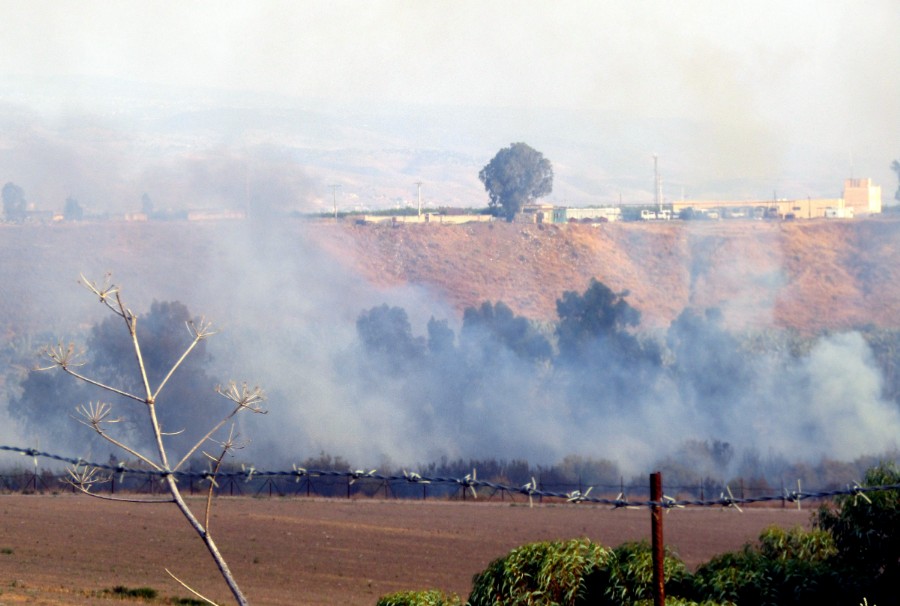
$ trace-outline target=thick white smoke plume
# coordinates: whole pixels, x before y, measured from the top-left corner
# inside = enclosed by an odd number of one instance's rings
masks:
[[[712,319],[688,314],[668,330],[668,361],[653,364],[626,358],[600,346],[588,364],[527,360],[488,335],[464,336],[457,315],[435,295],[419,288],[376,289],[342,262],[350,252],[324,249],[312,236],[329,225],[310,227],[263,220],[201,225],[81,228],[80,246],[108,240],[85,260],[47,248],[33,261],[54,266],[52,277],[71,276],[51,286],[44,275],[21,291],[41,304],[32,306],[33,326],[42,326],[42,317],[54,319],[53,328],[70,321],[69,335],[104,318],[74,281],[80,270],[94,276],[111,269],[130,306],[144,311],[152,300],[180,300],[195,314],[206,314],[223,330],[208,343],[214,359],[209,374],[218,380],[245,380],[262,385],[270,395],[268,416],[244,420],[239,431],[253,442],[241,456],[263,465],[284,465],[325,451],[362,465],[410,465],[447,458],[527,459],[535,464],[551,464],[570,454],[616,461],[625,473],[638,472],[674,454],[688,441],[717,441],[730,444],[734,451],[790,460],[851,459],[896,448],[900,422],[896,403],[882,399],[882,378],[869,347],[859,333],[838,334],[818,339],[806,355],[792,355],[779,350],[749,354]],[[383,304],[406,311],[415,356],[366,348],[355,325],[361,314]],[[153,268],[122,265],[115,246],[139,235],[154,242]],[[456,339],[451,351],[438,352],[428,341],[428,319],[446,320]],[[2,426],[2,441],[31,445],[42,436],[24,432],[9,418]],[[193,258],[172,258],[164,254],[172,235],[192,240]],[[73,422],[68,448],[78,449],[87,430]]]

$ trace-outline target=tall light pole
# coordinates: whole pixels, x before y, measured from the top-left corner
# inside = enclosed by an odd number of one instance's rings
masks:
[[[421,217],[422,213],[422,209],[421,190],[422,182],[419,181],[414,183],[417,187],[418,210],[418,216]]]
[[[339,184],[333,184],[329,186],[332,188],[333,198],[333,212],[335,220],[337,219],[336,195],[336,190],[342,186]]]
[[[657,207],[657,210],[660,214],[662,210],[662,191],[661,180],[659,175],[658,166],[658,158],[657,154],[653,154],[654,164],[655,188],[655,203]]]

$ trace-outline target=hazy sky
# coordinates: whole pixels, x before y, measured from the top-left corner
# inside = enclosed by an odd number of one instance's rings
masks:
[[[900,154],[900,11],[896,0],[837,1],[815,0],[733,2],[693,0],[674,2],[626,0],[572,2],[514,1],[228,2],[24,2],[0,0],[0,77],[99,76],[162,85],[273,93],[291,98],[357,103],[400,102],[514,109],[555,108],[617,112],[630,119],[674,118],[710,121],[716,128],[702,135],[722,157],[763,157],[786,143],[839,155],[847,173],[876,177],[889,201],[897,184],[888,164]],[[88,89],[60,103],[94,105]],[[764,163],[759,170],[776,172]]]
[[[267,91],[299,96],[388,99],[483,105],[602,108],[667,115],[708,110],[713,101],[732,113],[752,108],[778,113],[774,106],[786,104],[785,118],[818,97],[816,114],[838,123],[844,111],[895,110],[900,87],[896,73],[900,63],[900,11],[894,0],[851,2],[828,0],[725,2],[691,0],[673,3],[628,0],[607,2],[409,2],[387,1],[361,2],[3,2],[1,73],[111,76],[158,83]]]

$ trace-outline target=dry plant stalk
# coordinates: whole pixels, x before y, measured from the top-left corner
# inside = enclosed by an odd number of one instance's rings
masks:
[[[265,396],[260,388],[232,383],[226,388],[217,387],[217,392],[233,404],[232,409],[183,455],[175,465],[171,464],[157,414],[157,401],[161,391],[186,358],[200,342],[215,334],[210,324],[204,321],[187,323],[193,340],[178,360],[174,362],[158,385],[152,386],[148,378],[136,329],[138,318],[123,302],[119,288],[111,284],[108,274],[102,286],[81,276],[80,282],[98,298],[101,303],[123,320],[131,341],[144,393],[131,393],[92,379],[80,372],[81,363],[73,345],[47,348],[44,352],[51,364],[41,369],[59,368],[79,380],[144,405],[152,430],[155,443],[155,454],[143,453],[115,438],[110,432],[110,427],[121,420],[112,416],[112,406],[104,402],[91,402],[78,408],[79,422],[91,428],[103,438],[160,473],[169,498],[152,500],[123,498],[97,494],[91,491],[94,485],[109,480],[97,469],[77,466],[69,469],[69,483],[85,494],[104,499],[131,502],[174,503],[204,543],[238,604],[247,605],[247,601],[209,531],[209,516],[216,474],[225,455],[237,447],[233,424],[227,438],[221,441],[213,440],[214,435],[236,415],[245,410],[254,413],[266,413],[262,406]],[[183,499],[174,475],[198,450],[212,462],[210,470],[210,488],[207,495],[204,519],[202,523]],[[217,442],[221,448],[217,455],[211,455],[201,450],[207,442]],[[172,575],[183,586],[207,603],[212,602]]]

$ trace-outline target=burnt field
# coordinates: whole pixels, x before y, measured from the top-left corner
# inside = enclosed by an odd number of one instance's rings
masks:
[[[236,497],[215,499],[210,528],[252,604],[265,605],[374,605],[378,597],[393,591],[436,588],[467,595],[472,576],[512,548],[531,541],[586,537],[611,547],[626,541],[650,539],[650,512],[644,509],[612,509],[587,505],[543,504],[531,508],[525,503],[479,503],[452,501],[341,500]],[[212,599],[230,604],[228,591],[197,538],[173,505],[113,503],[81,496],[0,495],[0,604],[94,604],[121,600],[102,596],[103,589],[151,587],[163,598],[189,597],[188,593],[166,574],[165,567]],[[779,507],[738,510],[716,508],[672,510],[665,517],[665,542],[692,568],[719,553],[737,549],[769,525],[809,527],[810,511]],[[202,509],[202,499],[191,501]]]

